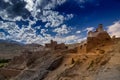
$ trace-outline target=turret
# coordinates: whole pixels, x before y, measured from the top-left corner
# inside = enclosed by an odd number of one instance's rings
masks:
[[[96,28],[96,32],[100,32],[104,31],[103,26],[103,24],[99,24],[97,30]]]

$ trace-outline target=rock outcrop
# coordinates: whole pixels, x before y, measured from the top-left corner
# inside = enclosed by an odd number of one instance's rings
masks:
[[[51,63],[47,70],[53,71],[54,70],[58,68],[61,64],[63,60],[63,57],[60,57],[58,58],[52,62],[52,65]]]

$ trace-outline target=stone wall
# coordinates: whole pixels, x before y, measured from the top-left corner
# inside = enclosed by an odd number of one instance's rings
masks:
[[[60,50],[58,49],[62,50],[67,49],[67,46],[63,43],[59,44],[58,45],[56,41],[51,40],[51,43],[48,43],[44,45],[46,46],[44,47],[49,48],[53,50]]]
[[[98,28],[94,31],[89,31],[88,33],[88,37],[97,37],[100,33],[105,32],[103,28],[103,25],[101,24],[99,24]]]

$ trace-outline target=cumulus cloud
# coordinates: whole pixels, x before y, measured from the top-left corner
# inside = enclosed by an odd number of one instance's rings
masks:
[[[64,16],[59,14],[58,12],[49,10],[50,11],[43,11],[43,16],[40,16],[40,18],[42,21],[43,22],[48,22],[46,23],[46,27],[47,27],[49,23],[49,26],[54,27],[60,26],[64,21],[65,20]]]
[[[83,40],[85,40],[79,36],[74,35],[60,36],[57,35],[53,36],[50,34],[45,33],[49,30],[47,29],[41,29],[40,33],[43,35],[37,35],[36,33],[36,29],[34,29],[31,27],[32,23],[27,26],[22,26],[24,27],[20,28],[13,22],[14,23],[8,22],[7,24],[3,22],[1,22],[0,25],[1,26],[0,29],[4,29],[9,35],[10,36],[5,36],[5,35],[4,33],[0,33],[0,39],[10,39],[20,42],[27,44],[34,43],[43,44],[47,43],[52,39],[58,41],[60,43],[64,42],[65,43],[72,43],[79,42]],[[62,25],[62,27],[56,28],[55,27],[55,31],[58,33],[56,34],[65,34],[69,33],[69,30],[67,26],[66,25]]]
[[[25,8],[29,10],[29,11],[33,11],[34,5],[34,0],[23,0],[27,3],[25,7]]]
[[[120,37],[120,21],[116,21],[118,22],[113,22],[115,23],[109,26],[108,27],[107,31],[109,32],[111,36],[115,35],[116,37]]]
[[[68,27],[64,22],[68,20],[69,20],[75,16],[72,14],[62,14],[57,11],[52,10],[54,9],[54,8],[63,4],[68,0],[1,0],[0,3],[0,16],[3,20],[7,20],[7,22],[3,21],[0,21],[0,29],[4,30],[7,34],[7,36],[4,32],[0,32],[0,39],[11,39],[16,41],[26,43],[24,44],[31,43],[36,43],[43,44],[48,42],[52,39],[53,39],[59,42],[72,43],[80,39],[79,37],[74,35],[71,35],[57,36],[63,34],[67,34],[71,32],[70,26]],[[21,27],[15,22],[18,21],[22,21],[20,20],[29,22],[28,23],[28,25],[21,25]],[[55,32],[56,34],[54,36],[50,34],[46,33],[49,31],[48,27],[52,28],[51,32]],[[43,25],[41,25],[33,27],[33,25],[35,25],[38,20],[45,24]],[[41,34],[36,34],[37,30],[41,31],[39,33]],[[34,19],[30,19],[31,16]],[[43,28],[44,27],[46,28]]]
[[[81,33],[81,31],[76,31],[77,34]]]
[[[71,43],[75,43],[78,38],[78,37],[74,35],[70,35],[65,37],[61,36],[56,36],[52,39],[58,42],[59,43],[64,43],[68,44]]]
[[[63,25],[59,28],[55,28],[53,31],[53,32],[57,32],[59,34],[67,34],[71,31],[70,30],[65,24]]]

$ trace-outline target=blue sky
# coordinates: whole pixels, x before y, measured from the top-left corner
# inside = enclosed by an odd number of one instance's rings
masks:
[[[73,43],[79,42],[86,39],[87,32],[91,30],[94,30],[98,25],[99,24],[103,24],[105,28],[110,34],[111,36],[113,35],[117,35],[115,36],[120,37],[120,31],[119,33],[120,27],[120,0],[1,0],[0,3],[0,39],[7,40],[12,40],[20,42],[27,44],[28,43],[36,43],[43,44],[48,42],[52,39],[58,41],[58,42]]]

